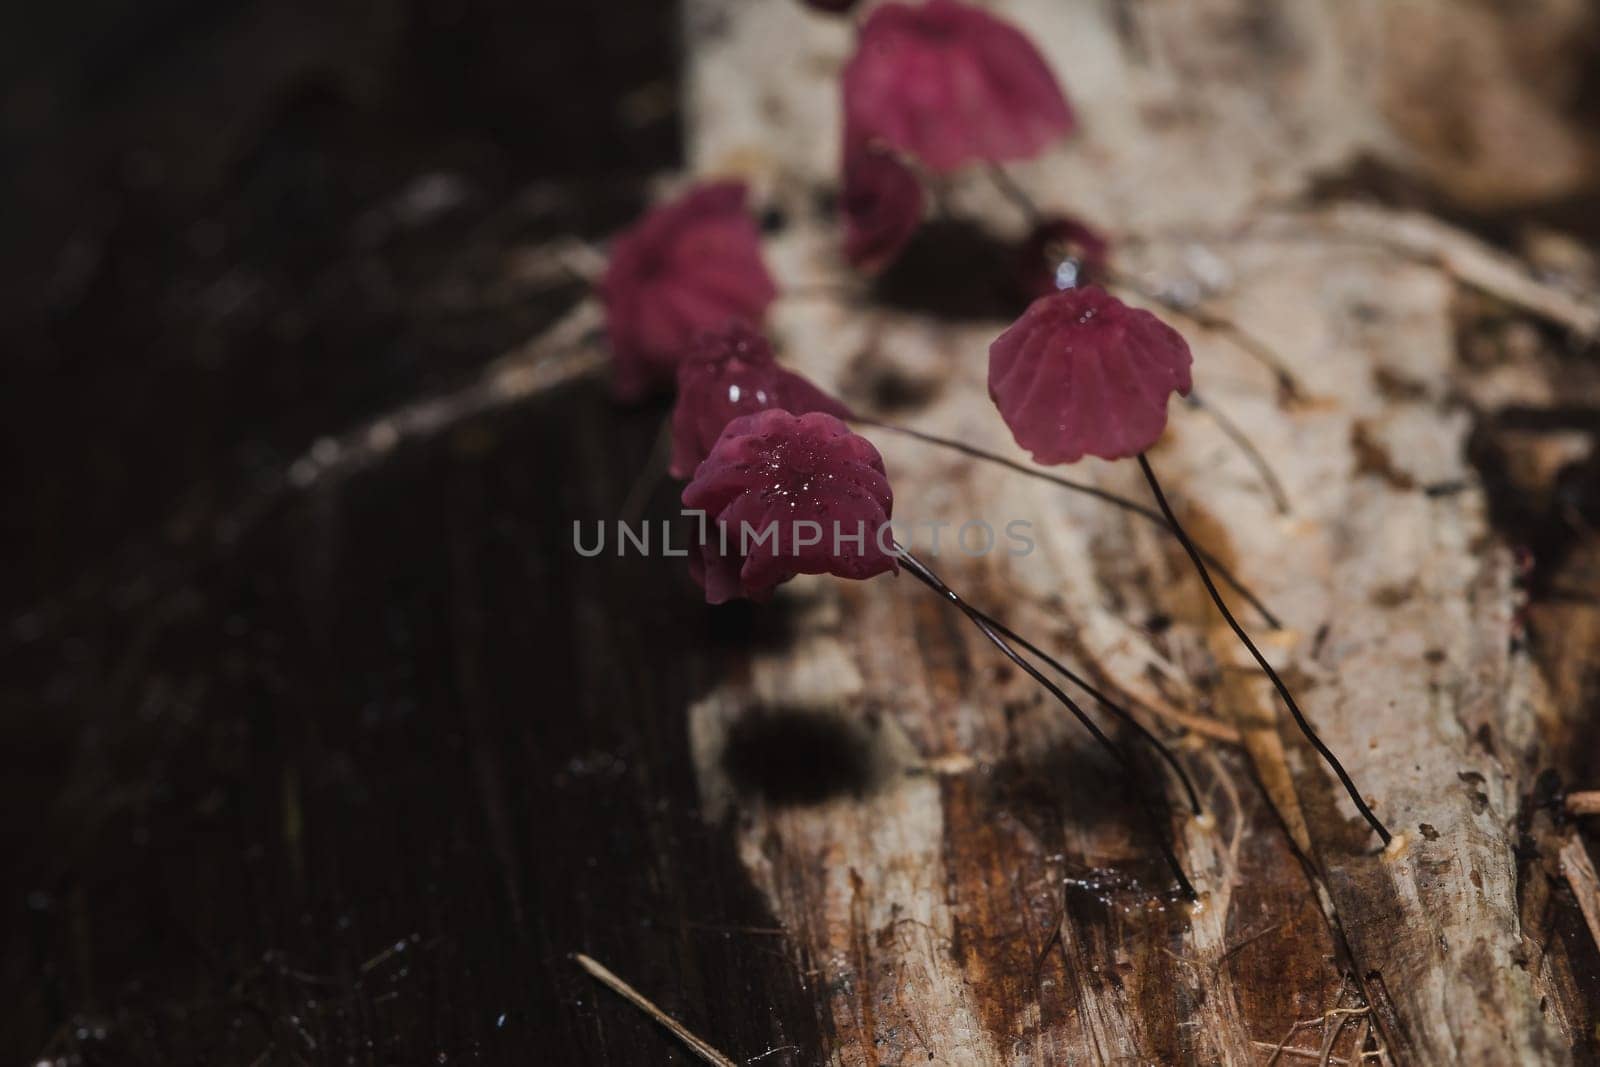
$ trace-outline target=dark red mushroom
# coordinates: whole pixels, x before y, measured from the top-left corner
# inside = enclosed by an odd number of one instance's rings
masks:
[[[724,328],[730,321],[760,322],[777,291],[761,257],[759,229],[746,210],[746,189],[742,182],[723,181],[697,185],[681,196],[654,209],[613,241],[610,260],[600,287],[605,306],[607,331],[614,358],[614,390],[621,399],[633,400],[673,380],[678,362],[691,342],[703,332]]]
[[[1198,795],[1173,755],[1130,715],[1037,646],[961,599],[927,566],[894,540],[891,524],[893,496],[880,454],[867,440],[830,414],[819,412],[798,415],[773,408],[730,421],[682,494],[683,506],[704,515],[709,521],[691,561],[691,572],[712,604],[739,598],[767,601],[776,587],[798,574],[828,574],[859,580],[898,570],[900,565],[969,618],[985,637],[1068,708],[1129,774],[1135,771],[1125,754],[1066,693],[1012,646],[1012,641],[1083,686],[1113,713],[1136,727],[1178,774],[1198,815]],[[1160,844],[1186,897],[1196,895],[1158,825]]]
[[[849,422],[880,428],[962,454],[1096,498],[1168,529],[1160,512],[1106,490],[1025,464],[974,445],[861,414],[799,374],[778,365],[768,339],[746,325],[737,322],[722,330],[702,335],[679,362],[677,399],[672,416],[672,453],[668,470],[673,477],[688,479],[710,451],[726,425],[736,417],[775,407],[797,415],[820,410]],[[1205,560],[1275,628],[1280,624],[1267,606],[1220,561],[1206,553]]]
[[[1165,429],[1168,397],[1174,392],[1186,395],[1191,387],[1189,347],[1180,335],[1150,313],[1128,306],[1094,286],[1064,290],[1038,300],[990,346],[989,393],[1019,444],[1043,464],[1070,463],[1088,454],[1107,459],[1135,457],[1165,521],[1180,542],[1219,613],[1273,684],[1305,737],[1334,772],[1359,811],[1387,847],[1392,833],[1374,814],[1337,757],[1318,736],[1287,687],[1234,616],[1213,581],[1202,553],[1176,517],[1146,453]]]
[[[845,227],[845,251],[847,260],[858,269],[870,272],[878,271],[896,259],[923,220],[924,193],[916,174],[884,146],[862,144],[847,148],[841,203]]]
[[[951,0],[929,0],[923,4],[887,3],[874,9],[860,28],[857,49],[843,72],[846,145],[880,142],[914,157],[931,171],[944,174],[974,162],[996,163],[1032,157],[1074,129],[1074,114],[1048,65],[1033,43],[1017,28],[979,8]]]
[[[990,347],[989,392],[1017,441],[1041,464],[1071,463],[1089,454],[1109,460],[1137,455],[1155,443],[1165,428],[1169,394],[1187,394],[1191,387],[1189,347],[1180,334],[1148,312],[1128,306],[1095,285],[1059,291],[1035,301]]]
[[[775,408],[797,415],[819,410],[843,419],[851,417],[850,408],[801,376],[778,365],[767,339],[741,323],[701,337],[678,366],[678,392],[672,420],[673,453],[668,472],[674,477],[688,479],[710,452],[727,425],[737,417]]]
[[[742,597],[760,601],[770,598],[773,588],[798,574],[830,573],[843,578],[865,579],[897,568],[887,528],[894,500],[880,454],[869,442],[832,415],[820,411],[797,416],[779,409],[770,409],[730,421],[682,494],[684,507],[707,515],[712,528],[690,566],[712,604]]]

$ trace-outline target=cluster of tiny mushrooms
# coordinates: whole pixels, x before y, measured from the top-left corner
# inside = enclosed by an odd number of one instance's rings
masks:
[[[1171,768],[1195,817],[1209,824],[1193,783],[1171,752],[1122,705],[1001,621],[967,602],[891,535],[893,496],[881,454],[851,423],[906,434],[1084,492],[1150,520],[1178,540],[1220,614],[1274,686],[1303,734],[1337,776],[1360,813],[1392,854],[1403,845],[1381,822],[1219,593],[1213,573],[1232,586],[1273,628],[1279,623],[1216,559],[1197,546],[1176,517],[1146,453],[1165,430],[1169,395],[1190,396],[1192,356],[1183,336],[1147,310],[1131,307],[1093,283],[1109,278],[1107,242],[1078,219],[1041,214],[1000,169],[1005,162],[1033,157],[1075,129],[1073,110],[1041,53],[1019,28],[958,0],[877,5],[858,26],[856,50],[843,70],[842,222],[844,256],[856,270],[872,274],[894,261],[923,220],[925,182],[969,167],[982,166],[1028,214],[1033,231],[1017,250],[1019,293],[1033,302],[989,347],[989,397],[1035,467],[926,432],[858,415],[840,400],[779,363],[759,326],[779,292],[762,261],[759,230],[746,207],[746,189],[740,181],[703,181],[615,236],[601,288],[618,399],[631,402],[675,385],[670,474],[687,482],[682,503],[708,516],[723,536],[706,536],[691,555],[691,571],[712,604],[743,597],[760,603],[796,574],[829,574],[856,581],[903,569],[967,617],[997,649],[1072,713],[1126,772],[1134,773],[1129,757],[1044,669],[1055,671],[1132,729]],[[1086,456],[1136,461],[1153,496],[1155,509],[1045,470]],[[778,536],[751,544],[726,532],[801,516],[824,517],[849,534],[808,543],[777,522]],[[1192,902],[1197,894],[1172,849],[1165,823],[1146,801],[1145,811],[1181,892]],[[852,4],[814,2],[811,6],[839,12]]]

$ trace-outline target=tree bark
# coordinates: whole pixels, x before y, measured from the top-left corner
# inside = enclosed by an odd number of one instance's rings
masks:
[[[1135,702],[1150,727],[1170,735],[1217,825],[1176,820],[1182,861],[1203,895],[1195,909],[1176,903],[1135,803],[1080,730],[955,614],[911,580],[793,582],[773,605],[786,630],[689,710],[702,798],[736,828],[741,858],[825,998],[832,1063],[1270,1062],[1301,1055],[1407,1063],[1571,1062],[1596,1056],[1596,954],[1555,862],[1566,835],[1540,803],[1540,772],[1575,773],[1593,733],[1592,649],[1547,637],[1535,603],[1533,656],[1524,640],[1522,577],[1478,460],[1484,447],[1547,457],[1549,444],[1479,436],[1496,411],[1594,379],[1555,356],[1566,330],[1594,327],[1594,291],[1545,286],[1511,258],[1425,214],[1327,203],[1323,180],[1373,156],[1428,174],[1422,116],[1395,122],[1392,80],[1422,45],[1392,40],[1399,16],[1359,5],[1099,4],[1017,0],[990,5],[1028,29],[1060,74],[1084,121],[1077,138],[1012,174],[1046,208],[1074,213],[1111,232],[1121,270],[1193,344],[1197,393],[1245,430],[1285,486],[1291,509],[1279,515],[1255,470],[1206,412],[1179,405],[1153,459],[1186,526],[1282,616],[1283,631],[1246,621],[1401,845],[1385,854],[1210,605],[1176,544],[1149,524],[1095,502],[885,433],[870,434],[887,459],[901,518],[951,521],[936,568],[953,588]],[[837,69],[851,47],[850,27],[787,0],[693,0],[687,10],[689,152],[695,171],[745,174],[787,218],[770,252],[786,289],[773,323],[784,360],[895,420],[1020,457],[985,394],[985,348],[1006,322],[971,299],[996,283],[988,261],[929,238],[874,288],[840,263],[836,222],[817,203],[837,171]],[[980,172],[950,181],[940,204],[995,234],[1015,235],[1023,221]],[[1027,520],[1038,548],[1022,558],[953,551],[955,525]],[[1495,39],[1483,38],[1463,89],[1515,109],[1541,106],[1507,89]],[[1551,327],[1544,341],[1482,361],[1470,354],[1502,315]],[[1073,473],[1135,498],[1145,491],[1134,465],[1084,462]],[[1570,180],[1575,163],[1546,145],[1524,174],[1530,189]],[[773,785],[804,753],[823,783],[802,794]],[[1582,153],[1583,137],[1543,110],[1540,137]],[[1206,716],[1218,729],[1182,731],[1172,713]],[[1559,625],[1594,625],[1592,596]],[[1483,35],[1505,29],[1474,14]]]

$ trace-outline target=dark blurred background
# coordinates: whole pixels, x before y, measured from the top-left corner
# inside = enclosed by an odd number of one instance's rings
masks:
[[[187,491],[212,496],[362,412],[461,377],[530,332],[566,294],[488,292],[506,253],[559,232],[603,233],[628,214],[642,177],[677,162],[674,5],[625,2],[557,7],[479,0],[453,2],[89,3],[14,8],[0,44],[4,278],[7,431],[32,462],[22,465],[25,506],[7,507],[7,533],[29,566],[9,570],[6,591],[24,602],[40,597],[137,530],[153,532]]]
[[[658,413],[616,414],[590,381],[399,454],[372,474],[271,507],[255,506],[309,443],[405,401],[449,390],[547,325],[581,294],[577,285],[518,284],[516,257],[555,235],[604,236],[637,210],[647,177],[678,163],[676,5],[652,0],[557,5],[487,0],[85,3],[9,7],[0,34],[0,339],[6,484],[0,707],[0,1001],[0,1051],[9,1061],[126,1064],[682,1062],[679,1046],[572,966],[574,949],[606,960],[713,1041],[774,1063],[812,1061],[817,1038],[811,995],[739,870],[726,835],[699,820],[680,710],[721,653],[704,642],[704,608],[636,568],[561,570],[571,516],[613,514],[651,449]]]

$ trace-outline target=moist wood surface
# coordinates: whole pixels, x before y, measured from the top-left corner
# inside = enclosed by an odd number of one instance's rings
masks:
[[[1013,171],[1038,204],[1087,213],[1115,234],[1135,291],[1185,303],[1200,395],[1244,427],[1288,492],[1289,514],[1276,513],[1259,477],[1208,414],[1182,408],[1154,458],[1186,523],[1275,607],[1287,625],[1262,639],[1322,733],[1405,844],[1386,856],[1207,603],[1173,544],[1124,514],[881,435],[902,517],[1031,521],[1037,554],[967,558],[947,544],[939,568],[955,589],[1057,648],[1114,689],[1231,725],[1241,743],[1195,742],[1182,757],[1220,819],[1214,830],[1183,824],[1181,853],[1204,898],[1195,914],[1161,897],[1165,881],[1129,797],[1103,776],[1080,731],[958,619],[907,582],[887,591],[823,583],[789,592],[796,632],[690,710],[704,790],[724,796],[718,739],[774,712],[867,724],[885,760],[905,768],[867,792],[798,811],[731,791],[744,860],[774,911],[829,975],[836,1062],[1255,1062],[1287,1054],[1423,1062],[1558,1062],[1594,1056],[1592,944],[1558,937],[1527,902],[1548,899],[1548,851],[1560,838],[1536,833],[1540,773],[1572,773],[1566,746],[1586,712],[1556,696],[1525,649],[1522,576],[1490,524],[1492,502],[1469,458],[1474,408],[1550,387],[1553,366],[1504,354],[1473,366],[1461,349],[1479,323],[1463,292],[1484,288],[1488,248],[1454,258],[1405,215],[1328,210],[1304,197],[1323,172],[1391,152],[1398,121],[1383,91],[1395,18],[1328,5],[1265,14],[1235,5],[1152,4],[1129,11],[1021,0],[998,5],[1033,31],[1083,110],[1085,127],[1069,147]],[[822,291],[781,303],[775,331],[788,359],[870,404],[899,393],[898,420],[1005,452],[1011,446],[986,397],[983,351],[1007,318],[974,295],[997,287],[992,267],[955,221],[933,228],[876,289],[845,273],[807,187],[828,180],[839,137],[836,90],[827,74],[849,50],[848,34],[783,3],[690,4],[690,155],[703,169],[743,171],[792,213],[776,257],[790,278]],[[981,173],[947,182],[939,201],[948,215],[1004,234],[1020,217]],[[1142,493],[1135,471],[1092,461],[1074,471],[1110,489]],[[1549,322],[1552,307],[1522,291],[1524,269],[1494,294]],[[1592,290],[1556,316],[1583,332],[1595,326]],[[1582,366],[1556,371],[1562,382],[1590,381]]]
[[[1526,275],[1523,219],[1583,231],[1592,130],[1560,86],[1593,33],[1582,12],[1551,4],[1516,24],[1491,7],[1022,2],[999,4],[1040,38],[1086,119],[1083,137],[1017,175],[1041,202],[1104,220],[1130,273],[1248,331],[1258,344],[1175,317],[1196,344],[1196,385],[1269,455],[1294,504],[1282,518],[1211,419],[1183,408],[1154,460],[1187,524],[1286,617],[1266,649],[1408,851],[1387,861],[1213,615],[1175,547],[1136,519],[881,433],[902,516],[1031,520],[1039,547],[1021,560],[944,552],[935,567],[964,594],[1136,701],[1198,781],[1217,826],[1174,825],[1205,906],[1178,904],[1130,794],[1074,727],[955,614],[910,580],[796,581],[772,606],[707,609],[672,560],[575,558],[571,521],[674,514],[675,486],[650,473],[663,409],[618,410],[595,374],[512,376],[583,288],[548,284],[551,243],[596,240],[636,211],[651,173],[688,167],[749,175],[769,213],[771,262],[792,289],[773,317],[783,356],[870,411],[1002,449],[1009,445],[984,396],[982,351],[1007,315],[994,244],[962,226],[934,226],[908,265],[869,293],[839,268],[819,186],[832,180],[834,71],[848,34],[787,0],[696,0],[557,27],[513,4],[479,3],[454,22],[421,5],[340,4],[307,21],[224,9],[162,50],[99,54],[63,32],[27,71],[96,68],[116,92],[60,91],[70,119],[31,132],[29,165],[6,178],[33,209],[7,268],[5,349],[23,354],[0,402],[25,475],[9,509],[0,792],[7,850],[0,1048],[83,1063],[689,1063],[673,1039],[570,962],[585,951],[739,1063],[1188,1063],[1354,1062],[1363,1047],[1398,1063],[1596,1062],[1600,955],[1561,864],[1585,839],[1552,801],[1563,782],[1596,786],[1600,373],[1568,328],[1600,291],[1581,255],[1552,286]],[[980,180],[949,189],[947,202],[1001,234],[1019,222]],[[448,417],[384,448],[384,414],[420,401]],[[1137,495],[1137,471],[1101,465],[1077,473]],[[682,17],[683,59],[662,49]],[[1419,73],[1446,64],[1451,92]]]

